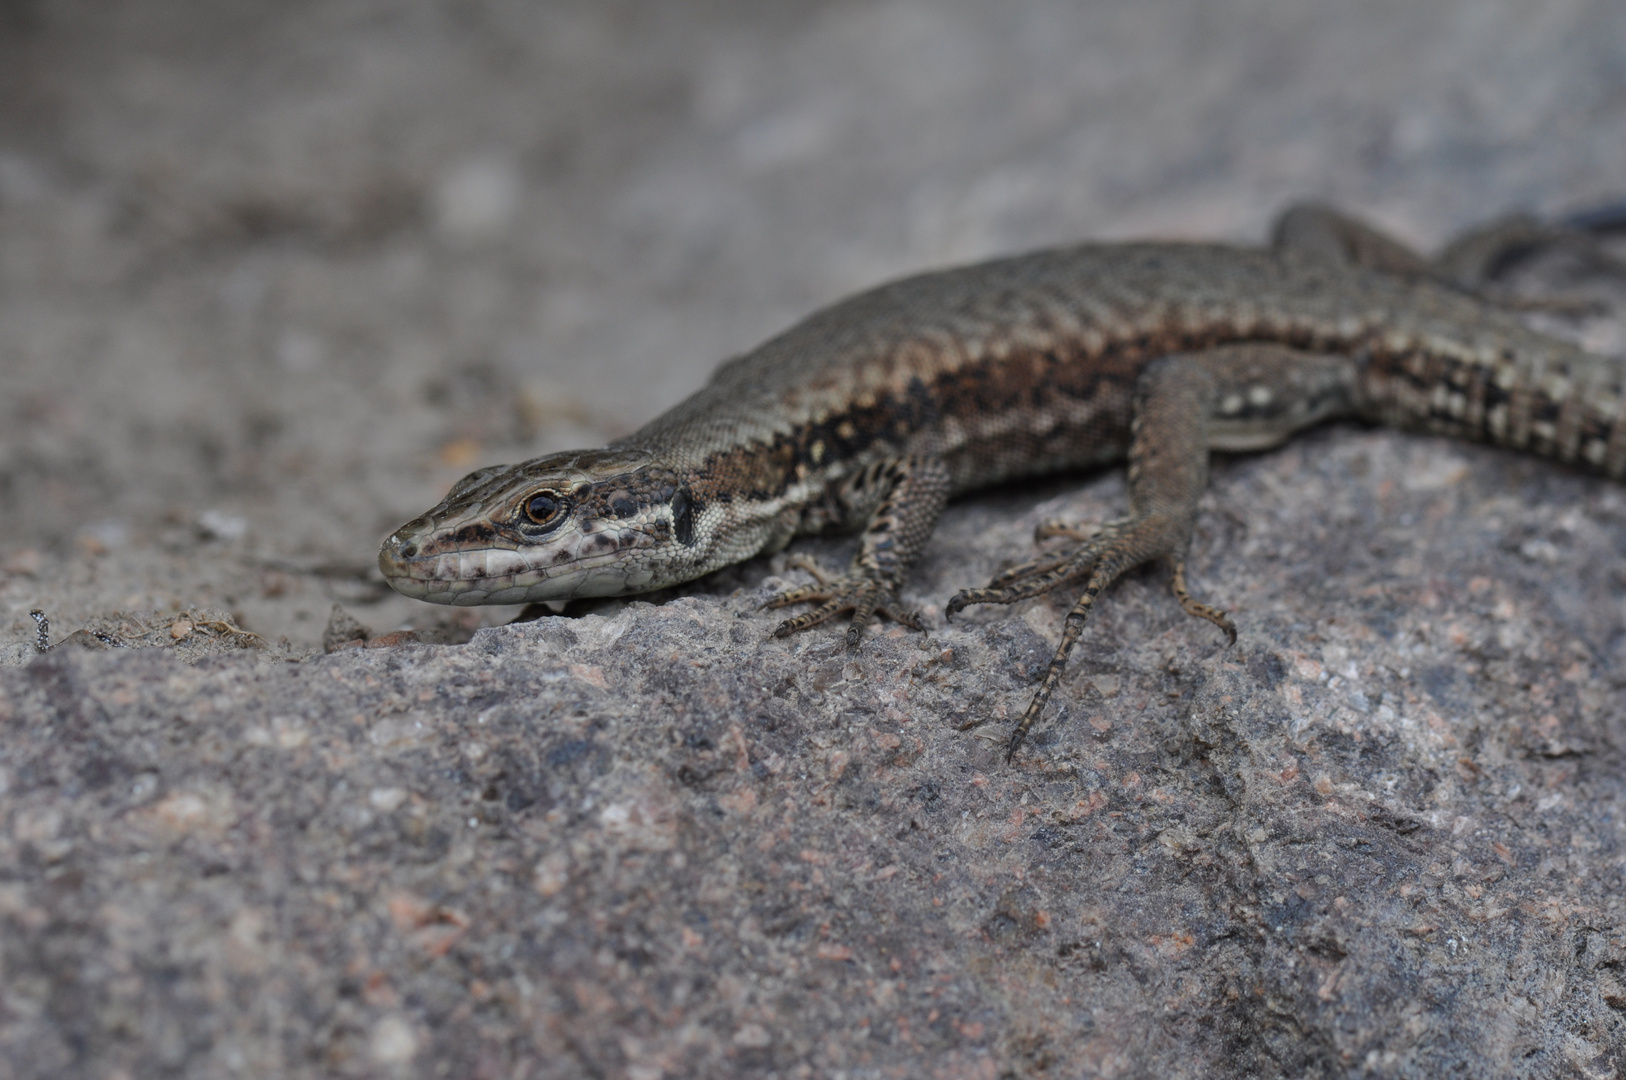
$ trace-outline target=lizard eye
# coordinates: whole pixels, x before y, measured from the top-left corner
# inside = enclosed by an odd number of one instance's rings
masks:
[[[553,491],[540,491],[530,496],[524,504],[525,513],[533,524],[543,526],[553,524],[559,515],[560,509],[560,500]]]

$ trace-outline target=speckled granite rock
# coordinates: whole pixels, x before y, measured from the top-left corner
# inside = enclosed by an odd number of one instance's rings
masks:
[[[910,590],[934,627],[928,638],[884,630],[849,657],[829,632],[777,643],[757,605],[787,564],[758,562],[667,597],[505,628],[514,611],[429,608],[389,593],[371,567],[377,540],[475,466],[618,437],[691,392],[715,365],[820,305],[894,275],[1086,237],[1257,240],[1285,202],[1326,197],[1424,246],[1511,208],[1555,212],[1620,196],[1626,186],[1626,8],[1616,0],[1054,0],[815,2],[256,0],[0,1],[0,1080],[313,1077],[591,1078],[1608,1077],[1626,1071],[1626,805],[1626,490],[1490,451],[1343,427],[1265,455],[1218,463],[1192,565],[1193,587],[1237,618],[1238,646],[1178,612],[1159,570],[1131,576],[1104,600],[1044,723],[1012,766],[1000,744],[1059,631],[1062,600],[940,621],[945,598],[1025,554],[1041,517],[1107,518],[1122,510],[1122,477],[1068,478],[953,506]],[[1603,318],[1537,321],[1603,352],[1626,353],[1623,284],[1560,258],[1514,285],[1611,301]],[[87,630],[158,649],[33,651],[32,608],[49,611],[59,640]]]
[[[1487,450],[1339,429],[1219,468],[1194,566],[1206,593],[1231,605],[1243,636],[1227,651],[1208,625],[1181,616],[1155,571],[1130,579],[1102,607],[1064,693],[1030,747],[1007,767],[997,741],[1046,657],[1064,607],[988,612],[923,637],[888,629],[850,656],[827,634],[777,642],[756,605],[777,580],[751,565],[682,597],[479,632],[468,645],[351,650],[298,663],[219,655],[187,666],[163,652],[47,653],[0,683],[0,866],[1,1047],[7,1076],[197,1075],[533,1077],[783,1075],[1098,1076],[1611,1075],[1626,1039],[1626,732],[1621,595],[1626,492]],[[1042,516],[1110,514],[1122,483],[1107,476],[1075,492],[1041,487],[954,508],[917,591],[939,604],[953,582],[987,573]]]

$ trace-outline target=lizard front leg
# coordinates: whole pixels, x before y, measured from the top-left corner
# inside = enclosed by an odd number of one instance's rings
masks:
[[[831,579],[814,570],[817,583],[778,594],[763,606],[776,609],[797,603],[819,602],[818,608],[782,622],[773,634],[779,638],[822,623],[844,611],[853,611],[846,637],[848,648],[854,648],[877,613],[917,630],[923,628],[918,614],[901,606],[900,590],[905,575],[918,560],[942,512],[950,490],[950,476],[943,464],[932,457],[908,456],[885,462],[873,477],[883,496],[867,522],[859,552],[847,573]]]

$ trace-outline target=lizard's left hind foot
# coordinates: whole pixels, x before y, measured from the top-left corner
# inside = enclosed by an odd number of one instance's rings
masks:
[[[1162,557],[1172,560],[1174,567],[1173,591],[1186,613],[1206,619],[1221,628],[1233,645],[1236,638],[1235,626],[1223,612],[1192,599],[1185,584],[1185,551],[1189,543],[1195,499],[1187,512],[1185,507],[1158,507],[1109,524],[1067,552],[1033,561],[997,576],[987,588],[961,591],[950,600],[945,612],[950,617],[972,604],[1016,602],[1085,580],[1084,591],[1065,618],[1062,639],[1036,691],[1006,747],[1009,762],[1040,715],[1064,673],[1069,655],[1081,634],[1097,596],[1127,570]]]
[[[1097,596],[1127,570],[1157,559],[1168,559],[1174,567],[1174,593],[1188,613],[1216,623],[1234,643],[1235,627],[1223,613],[1189,597],[1183,567],[1196,519],[1198,501],[1206,484],[1211,416],[1226,372],[1272,357],[1245,346],[1197,354],[1169,356],[1150,365],[1137,382],[1129,466],[1130,515],[1089,531],[1049,521],[1038,528],[1037,539],[1062,536],[1075,541],[1073,546],[1009,569],[994,577],[986,588],[961,591],[947,604],[946,615],[951,617],[971,604],[1008,604],[1083,582],[1083,592],[1065,618],[1062,638],[1035,693],[1007,744],[1007,762],[1012,758],[1057,687]]]

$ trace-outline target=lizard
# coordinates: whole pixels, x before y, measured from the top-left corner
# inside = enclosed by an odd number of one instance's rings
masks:
[[[1280,216],[1267,247],[1177,243],[1082,244],[901,278],[827,307],[717,369],[701,390],[635,432],[600,449],[569,451],[477,470],[455,484],[440,504],[391,533],[377,557],[387,582],[406,596],[443,604],[507,604],[652,592],[781,548],[800,534],[862,530],[849,570],[774,594],[764,606],[816,605],[781,622],[772,633],[783,638],[851,611],[845,642],[854,649],[877,614],[922,630],[922,616],[902,603],[902,588],[950,497],[1029,476],[1127,462],[1128,514],[1093,530],[1047,521],[1036,536],[1067,541],[950,598],[947,619],[973,604],[1009,604],[1068,588],[1079,590],[1050,663],[1005,746],[1009,762],[1054,693],[1098,595],[1130,568],[1164,560],[1179,605],[1237,640],[1233,620],[1189,593],[1185,567],[1212,451],[1262,451],[1321,421],[1346,418],[1494,443],[1626,480],[1626,363],[1529,328],[1514,312],[1534,305],[1494,289],[1500,267],[1527,249],[1584,238],[1626,222],[1626,212],[1577,216],[1567,228],[1514,217],[1467,234],[1430,260],[1361,221],[1319,204],[1299,204]]]

